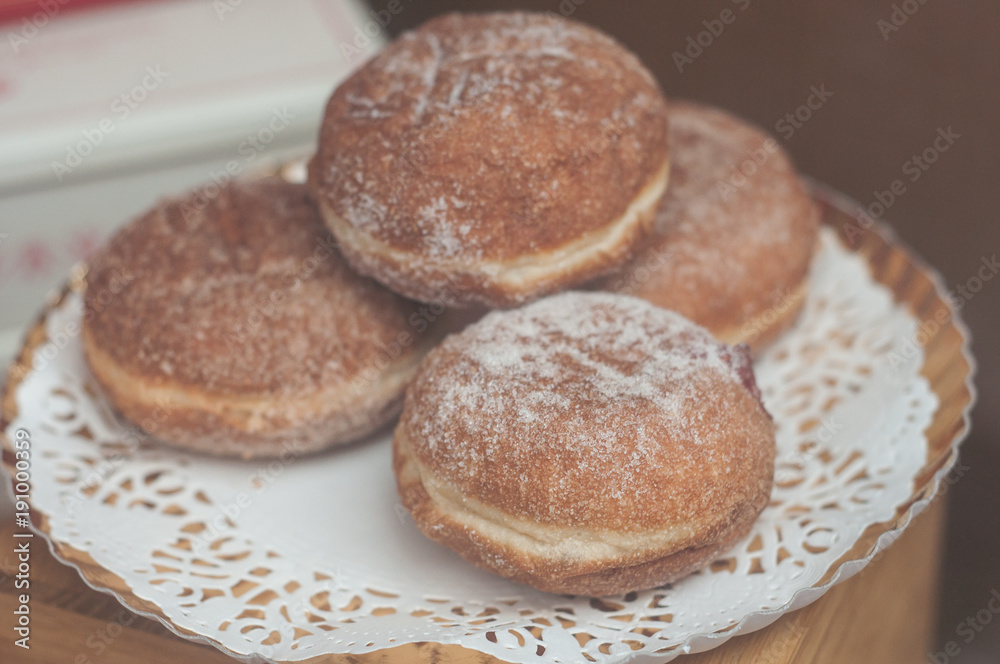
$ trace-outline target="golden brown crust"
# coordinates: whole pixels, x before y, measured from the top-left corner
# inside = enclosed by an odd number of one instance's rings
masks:
[[[686,548],[667,553],[655,550],[638,551],[615,558],[573,560],[534,556],[500,539],[490,538],[437,504],[428,494],[404,437],[397,434],[394,440],[394,465],[401,502],[427,536],[455,551],[471,563],[547,592],[592,596],[619,594],[658,586],[675,581],[699,569],[730,549],[747,535],[769,499],[770,483],[762,483],[747,503],[739,507],[722,526],[702,536],[703,545],[693,542]]]
[[[613,39],[580,24],[539,14],[513,13],[443,16],[399,38],[338,88],[328,103],[316,155],[310,165],[310,185],[338,239],[355,250],[345,252],[352,258],[372,252],[337,227],[337,219],[361,236],[412,258],[392,262],[398,278],[393,287],[417,298],[440,290],[441,270],[450,275],[453,265],[501,264],[526,257],[544,257],[577,239],[602,230],[623,216],[643,190],[665,184],[667,157],[666,104],[654,80],[637,59]],[[467,300],[493,305],[496,298],[470,283]],[[379,260],[357,261],[358,269],[381,279]],[[578,281],[608,266],[587,263],[574,271]],[[480,267],[480,279],[490,284],[490,268]],[[528,283],[517,302],[533,295]]]
[[[343,254],[360,273],[371,275],[387,286],[416,300],[432,302],[449,295],[454,307],[485,305],[496,308],[516,306],[536,297],[565,289],[587,278],[580,276],[601,274],[617,267],[634,254],[634,248],[652,226],[657,203],[665,190],[668,171],[666,167],[639,196],[622,217],[606,228],[590,233],[557,249],[505,261],[469,264],[461,262],[427,262],[411,254],[395,250],[366,236],[335,215],[330,208],[320,203],[327,224],[338,238]]]
[[[374,377],[366,377],[348,392],[341,386],[306,396],[275,395],[263,397],[211,394],[194,387],[146,380],[143,376],[128,373],[105,353],[86,326],[83,330],[84,351],[92,374],[112,406],[128,420],[144,431],[171,445],[217,456],[261,457],[309,453],[362,438],[387,423],[400,412],[405,388],[418,363],[419,353]]]
[[[751,317],[745,318],[738,327],[734,326],[713,330],[714,336],[719,340],[730,345],[746,344],[755,356],[775,342],[790,328],[794,325],[805,304],[809,288],[809,281],[807,277],[796,287],[783,293],[773,305]]]
[[[458,551],[472,562],[545,590],[605,595],[665,583],[703,564],[747,532],[769,497],[774,457],[774,425],[758,399],[747,354],[718,343],[707,332],[673,313],[634,298],[598,293],[566,293],[511,312],[494,312],[429,353],[409,389],[394,441],[396,475],[402,500],[424,532]]]
[[[398,410],[400,395],[433,334],[420,335],[411,318],[419,306],[350,271],[301,186],[270,178],[261,181],[229,185],[211,199],[195,192],[182,199],[165,201],[120,231],[94,261],[87,276],[83,340],[88,363],[113,405],[132,421],[164,441],[216,454],[276,455],[283,441],[311,450],[358,438],[383,424]]]
[[[670,104],[671,184],[658,210],[654,233],[627,267],[598,282],[600,288],[634,295],[673,310],[708,328],[722,341],[746,341],[757,352],[793,323],[803,301],[810,263],[818,242],[819,212],[786,154],[772,137],[728,113],[704,106],[683,102]]]

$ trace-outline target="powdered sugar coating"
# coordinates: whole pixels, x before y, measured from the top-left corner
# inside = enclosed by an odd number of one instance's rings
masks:
[[[782,312],[806,278],[816,244],[819,225],[818,211],[786,153],[773,137],[728,113],[699,104],[670,103],[671,181],[656,217],[656,233],[649,236],[640,252],[625,268],[599,282],[602,288],[635,295],[679,312],[716,333],[738,329],[753,317],[769,310]]]
[[[94,260],[87,278],[86,319],[94,340],[126,371],[154,382],[188,386],[209,393],[241,395],[307,395],[342,384],[346,390],[360,379],[372,381],[391,362],[415,352],[417,341],[408,319],[417,306],[366,278],[356,275],[342,258],[302,186],[271,178],[262,181],[231,184],[214,197],[195,192],[185,198],[165,201],[120,231]],[[402,335],[408,335],[409,344],[394,352]]]
[[[400,427],[420,463],[457,492],[514,516],[549,525],[631,532],[667,526],[696,529],[699,523],[714,524],[761,492],[761,481],[770,485],[774,448],[772,421],[747,384],[748,361],[745,348],[729,348],[683,317],[635,298],[609,294],[570,292],[538,301],[519,310],[492,313],[428,354],[408,392]]]
[[[399,38],[338,88],[328,104],[317,154],[310,167],[310,183],[325,208],[370,237],[431,261],[502,260],[553,249],[615,220],[666,161],[666,105],[654,80],[638,59],[611,38],[575,22],[522,12],[440,17]]]

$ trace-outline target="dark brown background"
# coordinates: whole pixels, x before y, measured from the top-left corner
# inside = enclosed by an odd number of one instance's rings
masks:
[[[950,289],[974,276],[983,259],[1000,253],[1000,229],[996,212],[1000,198],[1000,4],[994,0],[895,0],[915,12],[885,40],[877,21],[891,19],[894,1],[885,0],[782,2],[755,0],[635,0],[628,1],[563,0],[562,7],[576,7],[572,17],[601,27],[631,47],[658,76],[667,95],[709,101],[732,110],[773,131],[777,121],[807,100],[811,87],[824,85],[833,95],[789,140],[782,140],[804,172],[867,204],[899,178],[907,188],[884,215],[902,239],[941,271]],[[958,639],[963,651],[959,663],[1000,662],[1000,615],[969,644],[956,634],[957,624],[987,607],[992,589],[1000,589],[1000,446],[996,443],[1000,432],[1000,363],[995,345],[1000,317],[1000,279],[987,282],[961,312],[974,333],[980,395],[972,433],[964,446],[961,464],[968,468],[949,489],[948,549],[942,581],[938,643]],[[560,0],[461,2],[454,0],[402,0],[403,9],[387,27],[394,35],[442,11],[521,7],[559,12]],[[736,17],[701,55],[679,73],[672,57],[727,7]],[[902,171],[904,163],[933,144],[938,129],[950,127],[962,137],[913,183]],[[368,0],[374,9],[385,9],[388,0]]]

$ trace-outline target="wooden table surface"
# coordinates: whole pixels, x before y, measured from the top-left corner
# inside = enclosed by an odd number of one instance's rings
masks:
[[[842,664],[848,662],[876,662],[880,664],[910,664],[923,660],[930,645],[937,602],[937,578],[945,513],[939,499],[911,527],[891,548],[859,575],[839,585],[809,607],[782,618],[767,629],[734,639],[712,651],[676,659],[677,664]],[[173,664],[194,662],[209,664],[234,661],[210,647],[196,644],[175,636],[158,623],[129,613],[112,597],[89,589],[75,571],[57,562],[37,535],[32,541],[30,582],[31,650],[15,647],[12,619],[20,590],[15,590],[14,523],[0,524],[0,660],[4,664]],[[407,663],[450,661],[480,662],[495,661],[461,649],[412,644],[366,657],[347,656],[314,661],[310,663]]]

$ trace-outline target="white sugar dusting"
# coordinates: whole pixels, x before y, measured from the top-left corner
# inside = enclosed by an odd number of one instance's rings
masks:
[[[334,184],[338,192],[329,201],[345,221],[362,231],[436,259],[483,259],[498,241],[483,225],[484,212],[466,201],[491,201],[509,182],[529,210],[551,205],[551,193],[532,193],[517,174],[570,162],[578,138],[600,134],[599,121],[607,115],[621,118],[618,132],[586,155],[590,158],[612,152],[617,144],[630,140],[620,129],[637,127],[637,120],[663,113],[663,101],[642,64],[612,39],[582,25],[535,14],[515,13],[484,16],[447,16],[403,36],[365,66],[363,81],[350,80],[341,91],[344,119],[361,139],[346,149],[332,149],[324,158],[321,180]],[[596,118],[585,106],[595,101],[580,82],[600,81],[606,109]],[[478,184],[463,197],[453,190],[457,182],[471,179]],[[521,223],[522,237],[537,232]],[[464,233],[455,230],[464,225],[470,229]]]
[[[711,109],[679,107],[671,112],[672,165],[673,179],[657,220],[658,225],[688,258],[700,265],[709,264],[724,265],[725,269],[703,270],[699,278],[713,280],[721,289],[735,286],[756,265],[733,258],[748,250],[748,245],[780,251],[782,247],[793,240],[793,230],[802,224],[801,216],[810,214],[803,202],[807,197],[788,158],[775,143],[773,151],[768,148],[770,137],[753,127]]]
[[[414,113],[418,122],[422,119],[429,103],[431,95],[434,90],[438,75],[441,66],[443,55],[440,41],[437,36],[432,33],[427,35],[426,42],[430,48],[433,55],[430,67],[425,70],[422,77],[423,83],[423,89],[422,94],[418,95],[414,109]]]
[[[727,412],[712,421],[706,402],[717,403],[720,385],[743,386],[736,351],[716,341],[708,332],[680,316],[636,298],[610,294],[570,292],[538,301],[519,310],[492,313],[433,352],[417,381],[424,417],[412,422],[419,446],[432,457],[441,459],[453,481],[498,481],[489,477],[540,464],[570,464],[573,474],[606,477],[609,495],[619,497],[649,488],[650,468],[688,468],[716,462],[734,467],[745,452],[715,445],[721,432],[740,434]],[[554,519],[581,506],[568,506],[563,498],[544,504]]]
[[[662,306],[674,309],[717,330],[742,326],[749,319],[778,305],[799,287],[807,273],[816,242],[819,214],[791,161],[776,140],[754,126],[720,110],[697,104],[676,101],[670,107],[671,174],[667,192],[656,216],[656,235],[626,267],[602,281],[603,287],[644,297]]]

